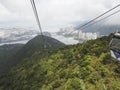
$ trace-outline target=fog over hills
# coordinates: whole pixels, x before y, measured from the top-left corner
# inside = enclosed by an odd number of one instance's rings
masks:
[[[61,41],[62,42],[66,44],[73,44],[78,43],[78,41],[82,42],[88,40],[95,39],[99,37],[109,35],[111,33],[113,33],[117,31],[118,30],[120,30],[120,25],[112,25],[103,23],[99,23],[85,28],[84,29],[80,29],[80,26],[84,24],[86,22],[80,22],[82,23],[78,22],[80,23],[76,23],[70,26],[61,28],[58,32],[56,29],[56,33],[54,30],[54,32],[50,32],[49,30],[46,32],[44,32],[44,35],[49,36]],[[6,44],[21,43],[26,43],[31,39],[37,35],[39,34],[39,30],[31,27],[27,28],[21,28],[17,27],[15,28],[0,28],[0,45]],[[68,34],[73,31],[75,31],[69,35]],[[80,31],[79,34],[79,39],[78,36],[78,31]]]
[[[26,43],[31,39],[41,33],[39,31],[38,29],[30,28],[22,28],[16,27],[18,28],[0,28],[0,45],[9,44],[23,43],[24,45]],[[61,41],[62,42],[66,44],[70,44],[77,43],[77,41],[76,41],[72,38],[66,38],[61,35],[57,35],[56,32],[48,32],[46,31],[42,33],[46,36],[52,37],[56,39]]]
[[[0,44],[3,45],[1,44],[6,44],[21,43],[25,43],[37,35],[40,34],[39,31],[33,28],[0,28]],[[43,34],[47,36],[51,36],[52,35],[48,32],[44,32]]]
[[[24,41],[29,40],[38,34],[39,32],[37,30],[22,28],[12,28],[6,29],[8,28],[0,28],[0,43],[7,43],[20,41]]]
[[[66,37],[72,37],[76,40],[79,40],[77,39],[84,41],[84,40],[88,40],[95,39],[102,36],[106,36],[110,34],[111,33],[113,33],[119,30],[120,30],[120,25],[114,25],[105,23],[101,23],[103,22],[94,25],[88,24],[90,25],[86,26],[83,28],[82,29],[80,28],[85,22],[71,26],[63,28],[60,29],[59,32],[57,32],[58,35],[62,35]]]

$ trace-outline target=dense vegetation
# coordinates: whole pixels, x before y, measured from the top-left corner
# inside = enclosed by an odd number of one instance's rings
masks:
[[[15,60],[11,58],[13,58],[13,57],[16,53],[17,52],[23,47],[23,44],[11,44],[13,45],[9,44],[7,45],[0,46],[0,75],[10,67],[15,64]]]
[[[0,90],[120,90],[120,62],[117,61],[112,58],[111,58],[109,50],[109,42],[111,39],[110,35],[109,37],[103,37],[96,40],[92,40],[85,42],[81,44],[66,46],[64,46],[54,51],[45,50],[44,52],[36,51],[31,57],[27,57],[19,64],[13,68],[6,74],[0,77]]]
[[[37,52],[37,51],[46,52],[44,51],[43,51],[44,47],[44,44],[45,43],[47,44],[46,45],[46,49],[45,47],[46,51],[47,51],[50,50],[54,50],[56,48],[63,46],[64,44],[60,42],[59,41],[49,37],[45,36],[44,37],[45,41],[46,42],[43,42],[42,36],[40,35],[37,36],[29,41],[28,43],[24,45],[25,44],[11,44],[0,46],[0,75],[6,72],[8,72],[6,71],[10,69],[8,68],[10,68],[21,62],[24,58],[29,57],[34,53]]]
[[[21,61],[21,59],[23,59],[27,57],[29,57],[36,52],[40,52],[38,51],[43,52],[44,55],[45,51],[47,51],[51,50],[51,51],[57,48],[64,46],[64,44],[57,40],[53,38],[47,36],[41,37],[43,36],[39,35],[37,36],[32,39],[25,45],[24,45],[22,49],[18,52],[17,53],[14,59]]]

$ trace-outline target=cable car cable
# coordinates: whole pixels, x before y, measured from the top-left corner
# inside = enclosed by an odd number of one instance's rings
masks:
[[[120,6],[120,4],[118,4],[118,5],[109,10],[102,14],[92,20],[91,20],[83,25],[79,27],[81,28],[85,26],[99,18],[110,12]]]
[[[112,11],[113,10],[117,8],[120,6],[120,4],[118,4],[117,6],[114,7],[113,8],[96,17],[97,17],[82,25],[82,26],[79,27],[80,30],[83,27],[87,26],[90,23],[98,19],[99,18]],[[74,32],[74,31],[70,32],[68,35]],[[76,30],[75,30],[76,31]]]
[[[92,24],[87,25],[86,27],[82,28],[83,29],[89,28],[89,27],[102,21],[116,14],[120,12],[120,10],[117,10],[117,11],[101,19],[97,21],[92,23]],[[79,37],[79,32],[81,31],[78,31],[78,35]],[[105,22],[104,21],[104,23],[105,23]]]
[[[120,12],[120,10],[117,10],[117,11],[101,19],[91,24],[90,24],[87,26],[81,29],[85,29],[90,27],[91,26],[104,20]],[[78,32],[79,32],[79,31],[78,30]]]
[[[87,26],[81,29],[89,28],[88,27],[100,22],[116,14],[120,12],[120,10],[117,11],[101,19],[97,21],[92,23],[93,24],[90,24]]]
[[[34,0],[30,0],[34,13],[38,26],[43,40],[44,48],[46,48],[45,40],[42,30],[40,20],[38,15],[37,10],[35,3],[35,1]]]

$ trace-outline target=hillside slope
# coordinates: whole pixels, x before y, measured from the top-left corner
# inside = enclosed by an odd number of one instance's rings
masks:
[[[6,45],[0,46],[0,76],[3,72],[7,72],[8,68],[12,68],[10,67],[14,66],[19,63],[22,62],[23,59],[27,57],[31,57],[33,53],[37,52],[37,51],[41,52],[45,52],[49,49],[50,50],[55,50],[55,49],[60,47],[63,46],[64,46],[64,44],[55,39],[54,39],[50,37],[44,36],[44,39],[46,43],[44,44],[46,44],[46,48],[43,47],[44,43],[41,35],[39,35],[35,37],[29,41],[25,45],[23,44],[16,44]]]
[[[0,76],[2,72],[3,73],[5,71],[14,64],[14,60],[12,58],[15,54],[17,52],[23,47],[23,44],[10,44],[6,45],[0,46]]]
[[[22,49],[17,53],[16,54],[15,59],[19,60],[18,59],[20,60],[23,59],[27,57],[30,57],[33,53],[37,52],[41,51],[39,52],[44,52],[50,50],[55,50],[55,49],[63,46],[65,45],[61,42],[51,37],[45,36],[44,35],[44,39],[41,35],[39,35],[35,37],[29,41],[28,42],[28,43],[24,45]]]
[[[109,42],[111,39],[110,35],[109,37],[103,37],[95,40],[91,40],[83,43],[83,44],[72,45],[68,46],[64,46],[59,49],[56,50],[56,51],[45,54],[41,52],[36,52],[30,57],[25,58],[23,62],[10,70],[7,75],[1,76],[0,79],[0,89],[3,90],[120,90],[120,62],[118,62],[112,58],[111,58],[109,50]]]

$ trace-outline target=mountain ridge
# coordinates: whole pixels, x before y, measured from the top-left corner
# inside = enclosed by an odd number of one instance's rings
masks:
[[[0,46],[0,74],[5,71],[14,64],[11,62],[14,62],[14,60],[12,60],[12,58],[14,55],[16,53],[22,48],[24,44],[8,44]],[[3,70],[3,68],[4,68],[4,69]]]
[[[1,63],[0,69],[0,73],[4,73],[2,72],[5,71],[7,72],[7,68],[8,69],[13,66],[20,63],[21,62],[23,61],[21,60],[27,57],[31,57],[33,53],[41,51],[39,52],[45,52],[48,50],[46,49],[54,50],[62,46],[63,46],[65,45],[61,42],[60,42],[57,40],[50,37],[44,36],[45,41],[46,39],[47,45],[45,49],[43,46],[45,43],[44,43],[41,35],[39,35],[35,37],[29,41],[25,44],[13,44],[0,46],[0,65]]]

